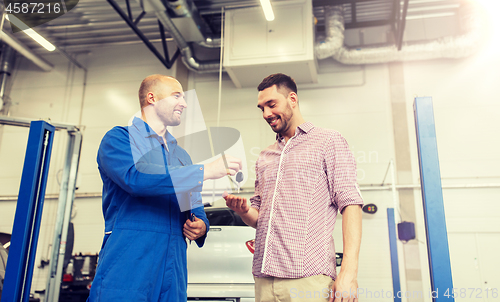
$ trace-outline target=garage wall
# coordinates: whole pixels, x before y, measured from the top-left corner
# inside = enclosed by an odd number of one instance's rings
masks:
[[[165,70],[143,45],[133,46],[96,49],[89,54],[82,54],[77,57],[88,69],[86,88],[82,106],[84,73],[56,54],[46,58],[56,64],[56,69],[48,74],[40,72],[28,62],[22,62],[20,69],[15,75],[11,95],[14,104],[10,116],[36,118],[50,118],[55,121],[85,125],[77,193],[100,193],[101,183],[95,161],[97,148],[104,133],[115,125],[124,125],[137,110],[137,90],[141,80],[151,73],[173,73]],[[494,80],[499,78],[500,61],[496,58],[483,59],[482,53],[467,59],[408,63],[404,64],[410,139],[414,179],[418,179],[418,165],[414,135],[412,104],[414,95],[433,96],[443,185],[500,183],[500,157],[498,153],[500,124],[495,117],[500,114],[499,89]],[[299,85],[300,107],[306,119],[319,126],[338,130],[347,138],[358,164],[358,180],[361,185],[380,185],[384,180],[389,162],[394,156],[394,143],[391,116],[389,78],[387,65],[341,66],[330,60],[322,60],[320,66],[319,85]],[[487,283],[500,289],[482,258],[485,253],[484,240],[491,242],[493,248],[499,248],[499,188],[455,188],[444,189],[444,193],[455,286],[468,287]],[[392,285],[387,230],[386,208],[394,206],[391,191],[364,191],[365,203],[376,203],[380,210],[374,215],[364,214],[363,238],[358,282],[361,287],[374,293],[373,297],[365,296],[363,301],[390,301],[390,298],[378,298],[375,293],[392,290]],[[256,88],[236,89],[228,77],[224,77],[222,85],[222,101],[220,125],[236,128],[241,132],[249,168],[249,178],[254,177],[253,166],[260,150],[274,142],[274,134],[263,120],[256,103]],[[17,195],[28,130],[4,126],[0,146],[0,196]],[[95,253],[99,251],[103,232],[100,198],[80,198],[75,201],[75,241],[74,252]],[[218,75],[191,74],[188,88],[196,90],[207,126],[215,126],[217,121]],[[37,263],[48,254],[56,208],[56,200],[47,200],[37,254]],[[58,193],[57,175],[62,166],[65,144],[64,134],[58,134],[53,152],[48,193]],[[415,190],[418,235],[423,277],[425,281],[427,266],[425,240],[419,190]],[[15,201],[1,201],[0,206],[0,232],[10,232],[15,211]],[[47,269],[36,268],[32,290],[44,289]],[[339,219],[334,235],[338,251],[342,250],[341,223]],[[251,190],[251,181],[245,185],[247,192]],[[472,282],[470,276],[478,276],[479,280]],[[391,182],[390,173],[385,180],[386,184]],[[470,252],[462,253],[464,244]]]
[[[491,288],[500,288],[500,276],[496,273],[499,261],[491,255],[491,250],[500,247],[499,201],[500,197],[500,169],[500,157],[497,151],[500,147],[500,124],[496,118],[500,111],[500,89],[494,79],[499,78],[500,58],[494,52],[497,46],[493,44],[474,56],[464,60],[445,60],[429,62],[417,62],[405,64],[406,91],[409,110],[412,110],[411,99],[415,96],[433,96],[442,183],[445,188],[443,191],[453,275],[454,287],[462,289],[462,296],[457,296],[457,301],[492,301]],[[418,166],[417,153],[412,151],[414,179],[418,179]],[[421,263],[425,266],[426,246],[420,243]],[[421,204],[420,190],[415,190],[415,199]],[[419,238],[425,242],[424,232],[421,225]],[[409,124],[410,137],[414,137],[414,126]],[[464,188],[464,186],[484,186],[483,188]],[[415,151],[416,141],[411,142],[411,149]],[[427,277],[427,267],[423,267],[423,275]],[[417,207],[417,211],[422,218],[422,210]],[[486,239],[491,248],[484,246]],[[486,292],[486,288],[490,289],[489,298]]]

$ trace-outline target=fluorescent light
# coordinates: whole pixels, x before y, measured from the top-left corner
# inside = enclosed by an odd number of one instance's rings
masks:
[[[456,14],[453,12],[443,12],[443,13],[425,14],[420,15],[408,16],[407,15],[406,20],[410,20],[421,19],[429,18],[444,17],[453,16]]]
[[[44,38],[13,15],[8,14],[7,13],[6,18],[8,20],[17,27],[46,49],[49,51],[53,51],[57,48],[56,47]]]
[[[269,21],[273,21],[274,19],[274,15],[273,10],[271,5],[270,0],[260,0],[260,2],[264,12],[266,20]]]
[[[451,5],[438,5],[423,7],[408,8],[408,12],[413,12],[435,10],[444,10],[457,9],[461,6],[458,4],[453,4]]]

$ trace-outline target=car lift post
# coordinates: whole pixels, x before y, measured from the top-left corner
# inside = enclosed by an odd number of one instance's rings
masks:
[[[61,281],[64,255],[66,251],[66,246],[67,234],[76,187],[76,179],[79,165],[79,161],[82,141],[82,134],[79,128],[75,125],[62,123],[50,123],[56,131],[63,130],[67,132],[68,136],[68,145],[66,151],[66,160],[60,186],[60,191],[57,214],[54,230],[54,235],[52,249],[52,255],[50,259],[50,267],[45,296],[45,301],[49,301],[53,302],[59,300],[59,292]],[[0,124],[12,126],[31,127],[33,121],[29,119],[13,117],[0,116]],[[24,302],[26,301],[18,299],[10,300],[4,300],[3,290],[1,302],[9,301]],[[25,276],[25,282],[31,284],[32,274],[31,269],[31,276]],[[30,289],[25,287],[24,290],[29,296]],[[31,246],[34,247],[33,254],[36,250],[36,242]],[[21,196],[22,189],[20,190],[19,199]],[[33,130],[30,128],[30,137]],[[41,213],[42,209],[40,206],[39,210]],[[41,123],[40,120],[35,123]],[[48,155],[50,160],[50,152]],[[23,184],[21,181],[21,189]],[[11,290],[15,290],[13,286]],[[12,246],[10,251],[12,252]]]
[[[427,244],[432,297],[432,302],[450,301],[454,301],[452,276],[444,208],[437,145],[432,99],[429,97],[416,97],[414,104],[414,111],[420,172],[420,178],[425,224]]]
[[[398,253],[397,240],[396,230],[395,215],[394,208],[387,208],[388,229],[389,233],[390,252],[393,284],[393,290],[394,302],[401,302],[401,289],[399,267]]]
[[[17,204],[5,277],[4,289],[2,295],[1,302],[28,302],[29,298],[39,232],[49,167],[55,127],[43,121],[33,121],[31,123]]]
[[[55,224],[52,253],[49,266],[49,273],[44,301],[49,302],[58,301],[60,293],[61,283],[63,272],[64,259],[66,252],[66,247],[69,223],[70,223],[73,204],[76,187],[76,182],[81,150],[82,136],[81,132],[72,130],[68,130],[68,138],[66,158],[62,178],[58,204],[57,216]]]

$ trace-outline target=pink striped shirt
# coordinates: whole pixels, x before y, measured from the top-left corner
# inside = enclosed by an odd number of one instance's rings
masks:
[[[280,134],[275,143],[261,152],[256,165],[255,195],[250,199],[251,206],[259,210],[256,234],[255,249],[253,264],[253,274],[258,277],[300,278],[323,274],[336,278],[334,241],[332,236],[338,211],[342,212],[346,206],[356,204],[363,205],[356,179],[356,162],[345,139],[336,131],[316,127],[308,121],[297,127],[295,135],[286,142]]]

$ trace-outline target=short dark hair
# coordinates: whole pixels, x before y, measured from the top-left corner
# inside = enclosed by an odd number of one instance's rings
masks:
[[[283,87],[286,88],[288,93],[292,91],[296,94],[297,94],[297,87],[295,81],[289,76],[281,73],[277,73],[268,76],[262,80],[262,82],[257,86],[258,91],[262,91],[274,85],[276,85],[278,90],[279,89]]]

